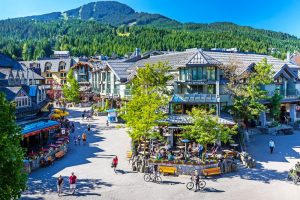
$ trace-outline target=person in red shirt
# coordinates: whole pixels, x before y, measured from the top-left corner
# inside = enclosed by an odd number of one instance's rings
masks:
[[[70,190],[71,194],[74,194],[75,192],[76,186],[77,178],[74,174],[74,173],[73,171],[70,177],[69,176]]]
[[[118,164],[118,157],[116,156],[113,158],[112,165],[114,169],[115,174],[116,172],[116,168]]]

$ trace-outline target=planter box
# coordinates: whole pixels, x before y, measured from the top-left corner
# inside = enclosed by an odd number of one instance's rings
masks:
[[[155,162],[149,162],[149,166],[151,170],[153,167],[153,165],[164,166],[176,167],[177,171],[177,175],[193,175],[195,170],[202,172],[203,169],[218,167],[218,165],[217,163],[200,165],[196,165],[191,163],[189,164],[181,164],[167,163],[159,162],[161,163]]]

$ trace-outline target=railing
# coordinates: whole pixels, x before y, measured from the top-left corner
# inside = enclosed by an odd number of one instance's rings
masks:
[[[280,92],[279,93],[284,99],[289,98],[299,98],[299,91],[296,89],[288,89],[286,90],[279,90],[271,91],[266,91],[269,93],[266,95],[271,96],[273,96],[274,95],[276,91]]]
[[[220,97],[219,97],[215,94],[184,94],[183,97],[186,101],[191,102],[220,102]]]

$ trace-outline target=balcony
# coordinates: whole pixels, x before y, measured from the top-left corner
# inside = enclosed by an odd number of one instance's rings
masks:
[[[281,95],[283,99],[292,99],[299,98],[299,91],[296,89],[291,89],[285,90],[281,89],[279,90],[278,90],[280,95]],[[276,91],[276,90],[274,91],[267,91],[268,93],[266,94],[270,97],[272,97]]]
[[[218,96],[215,94],[186,94],[182,95],[179,96],[182,96],[185,101],[191,103],[215,103],[220,102],[220,97],[216,97]]]

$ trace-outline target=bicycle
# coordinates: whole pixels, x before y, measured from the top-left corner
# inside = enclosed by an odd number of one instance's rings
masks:
[[[186,188],[189,190],[191,190],[196,186],[196,182],[192,179],[194,178],[191,178],[192,181],[191,181],[186,184]],[[204,180],[200,180],[199,183],[199,187],[202,191],[205,187],[206,185],[206,183]]]
[[[147,182],[151,182],[158,183],[158,184],[162,183],[162,179],[159,174],[155,174],[147,173],[145,174],[144,175],[144,181]]]

